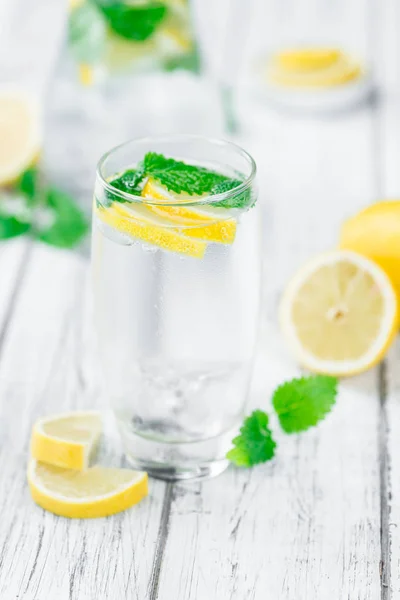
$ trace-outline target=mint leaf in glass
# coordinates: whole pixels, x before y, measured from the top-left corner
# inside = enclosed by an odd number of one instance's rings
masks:
[[[273,458],[275,451],[276,444],[272,437],[271,431],[268,426],[269,420],[268,415],[264,412],[260,410],[255,410],[250,416],[245,419],[240,431],[240,435],[234,438],[232,442],[234,446],[227,454],[226,457],[237,466],[248,467],[265,462]]]
[[[141,196],[141,189],[139,186],[144,177],[143,169],[128,169],[121,175],[119,175],[110,181],[109,184],[116,189],[129,194]],[[107,206],[113,202],[118,202],[123,203],[128,201],[125,198],[118,196],[107,190],[105,190],[105,197]]]
[[[182,193],[189,195],[201,195],[205,193],[209,193],[216,184],[225,180],[226,176],[199,166],[192,165],[171,158],[167,158],[161,154],[153,152],[148,152],[145,156],[143,162],[143,168],[146,175],[152,177],[169,190],[177,194]]]
[[[36,238],[46,243],[57,247],[66,248],[72,248],[78,244],[87,233],[89,228],[88,220],[83,212],[71,197],[67,194],[55,188],[50,188],[46,193],[46,201],[45,205],[52,215],[53,221],[51,225],[47,228],[38,232]]]
[[[68,42],[71,52],[76,60],[80,62],[91,64],[98,62],[101,58],[105,50],[106,38],[106,24],[104,16],[92,2],[87,1],[75,8],[70,13],[68,23]]]
[[[253,199],[251,188],[236,194],[232,194],[223,200],[213,203],[213,206],[236,209],[251,208],[255,202],[255,196]],[[233,190],[243,182],[237,179],[227,179],[215,185],[210,192],[211,195],[221,194]]]
[[[96,4],[103,14],[110,28],[118,35],[126,39],[136,41],[144,41],[150,38],[167,15],[167,8],[162,2],[154,2],[144,5],[137,5],[120,2],[109,2],[102,0],[96,0]]]
[[[274,408],[278,416],[281,427],[287,433],[296,433],[304,431],[318,424],[331,410],[336,400],[338,381],[335,377],[320,375],[313,375],[307,377],[297,378],[282,384],[275,390],[272,400]]]

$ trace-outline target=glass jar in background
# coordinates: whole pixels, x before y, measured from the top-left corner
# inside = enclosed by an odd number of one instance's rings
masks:
[[[108,77],[152,70],[171,71],[182,68],[198,73],[200,66],[197,45],[193,28],[188,0],[170,0],[139,2],[100,0],[74,0],[70,5],[68,20],[68,48],[73,59],[76,76],[82,84],[89,86],[97,81]]]
[[[80,199],[82,207],[90,214],[92,177],[99,155],[122,140],[149,135],[183,133],[210,135],[221,135],[224,129],[224,115],[217,86],[203,66],[201,36],[198,13],[206,16],[202,0],[194,8],[189,0],[142,0],[130,3],[116,0],[80,0],[71,3],[67,17],[67,33],[47,96],[46,127],[48,134],[45,152],[52,178]]]
[[[98,167],[95,192],[92,249],[92,273],[95,322],[102,368],[107,394],[114,410],[127,455],[134,465],[166,480],[216,475],[228,465],[225,456],[243,416],[252,372],[259,319],[261,262],[258,210],[256,205],[255,162],[245,151],[233,144],[195,136],[173,136],[141,139],[119,146],[104,156]],[[140,196],[125,191],[111,181],[113,177],[137,166],[147,152],[155,152],[206,168],[235,180],[238,186],[214,196],[172,196],[148,179]]]
[[[371,12],[370,3],[363,0],[352,2],[326,2],[322,0],[288,0],[284,3],[253,0],[252,5],[251,33],[247,43],[244,74],[245,85],[260,99],[279,106],[319,112],[348,109],[358,105],[369,99],[373,93],[372,66],[370,52]]]

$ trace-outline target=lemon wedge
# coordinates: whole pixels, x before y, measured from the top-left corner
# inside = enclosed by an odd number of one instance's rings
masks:
[[[267,77],[273,83],[281,86],[292,87],[332,87],[348,83],[360,77],[362,73],[362,69],[360,63],[343,52],[337,51],[323,51],[317,50],[300,51],[283,52],[273,56],[268,66]]]
[[[96,215],[106,224],[111,227],[134,238],[138,239],[166,250],[197,258],[203,258],[207,246],[205,242],[189,238],[169,226],[162,219],[158,219],[146,211],[146,207],[138,205],[134,207],[124,205],[114,202],[110,207],[96,207]]]
[[[315,372],[340,376],[352,375],[363,371],[375,365],[382,359],[396,335],[398,324],[398,307],[395,292],[389,279],[382,269],[373,262],[354,252],[340,250],[315,257],[296,274],[287,287],[280,308],[280,320],[283,332],[291,348],[301,364]]]
[[[184,206],[175,206],[179,199],[179,195],[173,194],[166,189],[151,178],[149,178],[142,190],[142,196],[175,204],[174,206],[151,205],[147,205],[148,210],[154,214],[167,219],[171,224],[179,227],[186,236],[195,238],[209,242],[228,244],[232,244],[235,238],[237,225],[236,220],[231,217],[227,218],[227,210],[223,208],[218,208],[206,207],[196,208]]]
[[[37,420],[33,427],[31,439],[31,454],[34,459],[56,466],[78,470],[88,468],[90,458],[96,449],[102,429],[102,422],[100,414],[96,412],[75,412],[61,415],[47,417]]]
[[[23,91],[15,88],[2,88],[0,92],[0,185],[12,183],[30,166],[34,163],[39,154],[41,143],[41,136],[39,112],[38,107],[34,99]]]
[[[341,248],[355,251],[369,258],[379,265],[387,274],[396,290],[399,300],[400,298],[400,200],[389,200],[375,203],[344,222],[341,231],[339,244]]]
[[[33,500],[44,509],[60,516],[72,518],[88,518],[103,517],[117,513],[127,509],[137,503],[148,494],[148,477],[146,473],[128,469],[108,468],[97,466],[81,471],[75,471],[31,460],[28,467],[28,482]]]

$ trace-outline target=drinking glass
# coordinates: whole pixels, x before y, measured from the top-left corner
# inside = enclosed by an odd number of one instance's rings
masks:
[[[136,139],[111,150],[99,161],[95,187],[92,251],[92,268],[95,320],[101,364],[106,386],[128,459],[136,467],[164,479],[184,479],[219,474],[227,465],[226,454],[242,420],[251,379],[259,320],[261,257],[258,209],[256,205],[255,162],[247,152],[233,143],[188,135]],[[167,204],[170,211],[184,206],[192,211],[213,210],[215,222],[237,230],[232,244],[203,241],[207,238],[206,229],[180,227],[179,222],[141,221],[129,215],[130,206],[141,215],[166,205],[160,198],[134,196],[116,189],[110,182],[113,176],[135,166],[149,150],[202,166],[232,177],[240,177],[244,182],[234,190],[252,194],[253,207],[247,210],[209,208],[218,201],[228,200],[235,191],[228,191],[217,196],[171,197]],[[200,252],[181,253],[176,241],[189,237],[200,246]],[[110,194],[119,199],[113,220],[108,217]]]

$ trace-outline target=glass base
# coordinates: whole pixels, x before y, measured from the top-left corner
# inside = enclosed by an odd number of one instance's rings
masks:
[[[229,462],[225,457],[227,452],[232,446],[232,440],[237,432],[237,428],[231,429],[218,436],[204,440],[178,443],[174,442],[164,442],[137,434],[130,426],[119,421],[118,424],[127,458],[131,465],[136,469],[147,471],[153,477],[169,481],[209,478],[221,474],[227,467]]]

